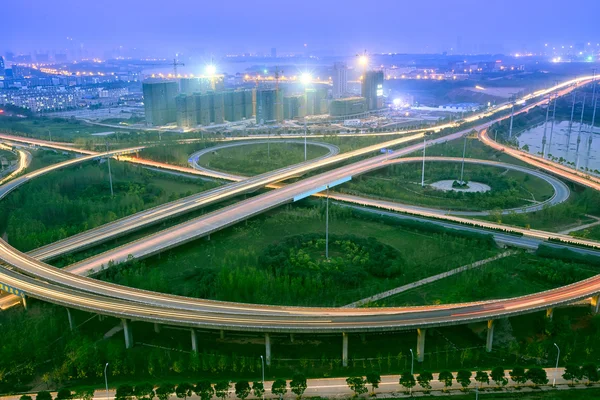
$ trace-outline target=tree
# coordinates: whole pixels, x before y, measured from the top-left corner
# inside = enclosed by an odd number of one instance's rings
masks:
[[[581,371],[580,367],[574,364],[568,364],[565,368],[565,370],[562,376],[564,379],[569,380],[571,381],[571,385],[575,385],[574,384],[575,381],[581,379]]]
[[[452,386],[452,385],[454,377],[453,376],[451,372],[447,371],[441,371],[439,375],[438,380],[444,384],[446,392],[448,387]]]
[[[422,388],[427,392],[431,389],[431,383],[429,383],[433,380],[433,376],[432,373],[427,371],[423,371],[418,375],[417,380],[417,381]]]
[[[242,400],[244,400],[250,395],[251,389],[251,388],[248,381],[237,381],[235,385],[235,393],[238,398]]]
[[[360,395],[368,392],[368,389],[366,387],[366,380],[362,378],[364,377],[354,376],[356,377],[350,377],[346,379],[346,381],[349,387],[353,392],[354,390],[354,397],[358,397]]]
[[[475,380],[481,384],[479,385],[488,384],[489,384],[489,376],[487,372],[485,371],[477,371],[475,376]]]
[[[375,393],[375,389],[379,388],[379,384],[381,381],[381,375],[375,372],[371,372],[366,375],[366,382],[372,386],[372,392],[371,392],[374,397]]]
[[[254,382],[252,386],[254,396],[258,398],[261,398],[263,395],[265,391],[263,382]]]
[[[193,386],[191,384],[187,383],[181,383],[176,387],[175,392],[177,398],[181,398],[185,400],[188,397],[192,395]]]
[[[159,400],[168,400],[171,394],[175,392],[175,388],[173,384],[164,383],[166,384],[162,384],[159,388],[157,388],[155,393]]]
[[[151,400],[155,397],[154,387],[152,384],[148,383],[141,383],[143,384],[136,385],[134,390],[134,394],[137,400]]]
[[[70,389],[64,388],[58,391],[56,399],[59,400],[71,400],[73,397],[73,395]]]
[[[508,379],[505,376],[505,372],[503,368],[504,367],[495,367],[491,372],[491,378],[497,385],[499,389],[500,386],[504,386],[508,383]]]
[[[132,386],[130,385],[120,385],[117,389],[115,396],[115,400],[130,400],[133,398],[134,394],[134,390]]]
[[[224,399],[229,395],[230,383],[229,381],[221,381],[216,383],[214,387],[215,391],[215,395],[219,398]]]
[[[413,374],[412,374],[408,371],[406,371],[401,374],[399,381],[400,385],[404,387],[408,390],[412,389],[416,384],[416,382]]]
[[[587,363],[581,367],[580,374],[581,372],[581,377],[587,379],[587,383],[588,385],[592,383],[593,382],[597,382],[600,378],[596,364],[592,363]]]
[[[544,385],[548,383],[548,380],[546,372],[543,368],[537,367],[532,367],[527,371],[525,375],[527,379],[529,379],[536,387],[539,385]]]
[[[278,398],[281,400],[283,396],[287,393],[287,382],[283,379],[278,379],[273,382],[271,390],[272,394],[273,394],[280,397]]]
[[[520,384],[524,384],[527,380],[526,376],[525,375],[525,371],[523,367],[517,366],[516,366],[509,372],[512,381],[516,383],[518,388],[519,383]]]
[[[20,396],[19,400],[32,400],[32,397],[28,395],[24,395]]]
[[[95,389],[91,388],[87,388],[87,389],[78,389],[74,395],[75,398],[82,400],[92,400],[94,397],[95,393]]]
[[[212,384],[208,381],[205,380],[203,381],[198,382],[194,388],[194,392],[195,392],[197,396],[201,398],[201,400],[210,400],[214,394],[214,390]]]
[[[305,376],[300,374],[296,374],[298,375],[295,375],[290,383],[290,387],[292,392],[297,395],[297,399],[301,399],[302,396],[307,388],[307,380]]]
[[[471,382],[471,378],[472,374],[471,371],[465,370],[459,370],[457,373],[456,380],[463,388],[463,390],[466,390],[468,386],[469,386]]]

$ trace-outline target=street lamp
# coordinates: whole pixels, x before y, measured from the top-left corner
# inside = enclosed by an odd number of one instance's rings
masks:
[[[329,258],[329,250],[328,246],[329,232],[329,185],[327,185],[326,194],[326,245],[326,260],[330,259]]]
[[[106,396],[107,400],[109,399],[108,389],[107,376],[106,371],[109,364],[108,362],[107,362],[104,369],[105,382],[106,392]]]
[[[556,385],[556,376],[558,372],[558,365],[560,354],[560,349],[559,347],[555,342],[554,345],[557,349],[557,356],[555,369],[553,381],[553,387],[557,386]]]
[[[414,378],[414,354],[412,348],[410,348],[411,358],[411,374]],[[410,393],[412,396],[412,386],[410,389]]]
[[[264,358],[261,354],[260,359],[261,357],[262,373],[262,382],[263,386],[262,399],[264,400],[265,385],[264,384]]]

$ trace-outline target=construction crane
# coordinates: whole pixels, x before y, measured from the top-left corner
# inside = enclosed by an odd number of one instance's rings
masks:
[[[280,71],[278,66],[276,66],[274,75],[276,83],[276,90],[280,89],[279,88],[279,80],[282,75],[280,75],[280,73],[283,74],[283,71]]]
[[[185,64],[180,62],[179,63],[175,57],[173,60],[172,67],[173,65],[174,76],[177,77],[177,66],[185,66]]]

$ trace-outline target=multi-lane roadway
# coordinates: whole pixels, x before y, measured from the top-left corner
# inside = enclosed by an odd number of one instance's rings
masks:
[[[0,258],[15,269],[0,271],[0,281],[25,291],[29,295],[67,306],[112,315],[141,320],[188,326],[201,326],[225,329],[267,331],[292,331],[296,332],[335,331],[340,332],[401,329],[458,324],[470,321],[479,321],[543,309],[580,300],[600,292],[600,276],[561,288],[518,298],[458,305],[445,305],[408,308],[361,309],[357,310],[317,308],[280,307],[217,302],[198,299],[192,299],[137,290],[77,276],[54,268],[22,253],[2,242],[0,248]],[[267,210],[310,194],[387,163],[389,159],[421,149],[423,145],[417,144],[388,155],[377,156],[326,172],[235,204],[143,239],[114,250],[110,255],[104,254],[86,261],[77,268],[105,265],[111,260],[124,260],[131,254],[149,255],[210,233]],[[456,139],[467,132],[463,131],[431,140],[430,144]],[[492,121],[474,128],[480,130],[497,121]],[[372,146],[378,148],[394,145],[388,143]],[[553,89],[565,89],[564,84]],[[36,277],[30,279],[22,273]]]

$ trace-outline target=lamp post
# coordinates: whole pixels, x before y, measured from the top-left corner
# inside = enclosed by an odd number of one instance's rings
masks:
[[[423,188],[424,186],[424,173],[425,163],[426,145],[426,139],[424,136],[423,149],[423,156],[422,173],[422,180],[421,184]]]
[[[113,185],[112,180],[112,176],[110,162],[110,156],[107,156],[107,160],[109,176],[110,189],[111,193],[111,197],[114,197]],[[108,139],[106,142],[106,148],[107,154],[109,150],[108,147]]]
[[[261,354],[260,359],[261,357],[262,373],[262,378],[263,390],[262,399],[264,400],[264,394],[265,390],[264,381],[264,358]]]
[[[307,161],[307,124],[305,119],[304,124],[304,161]]]
[[[461,171],[460,184],[463,185],[464,183],[463,179],[464,173],[464,167],[466,150],[467,136],[465,136],[464,139],[463,153]]]
[[[327,185],[326,194],[326,255],[325,253],[327,261],[329,258],[328,244],[329,234],[329,185]]]
[[[558,372],[558,365],[560,354],[560,349],[559,347],[555,342],[554,345],[557,349],[557,356],[555,368],[553,382],[553,387],[557,386],[556,385],[556,376]]]
[[[411,358],[411,374],[414,378],[414,354],[412,348],[410,348]],[[410,391],[411,397],[412,395],[412,388],[411,386]]]
[[[109,363],[107,362],[104,369],[105,383],[106,392],[106,396],[107,400],[109,399],[108,389],[107,376],[106,372],[108,367]]]

